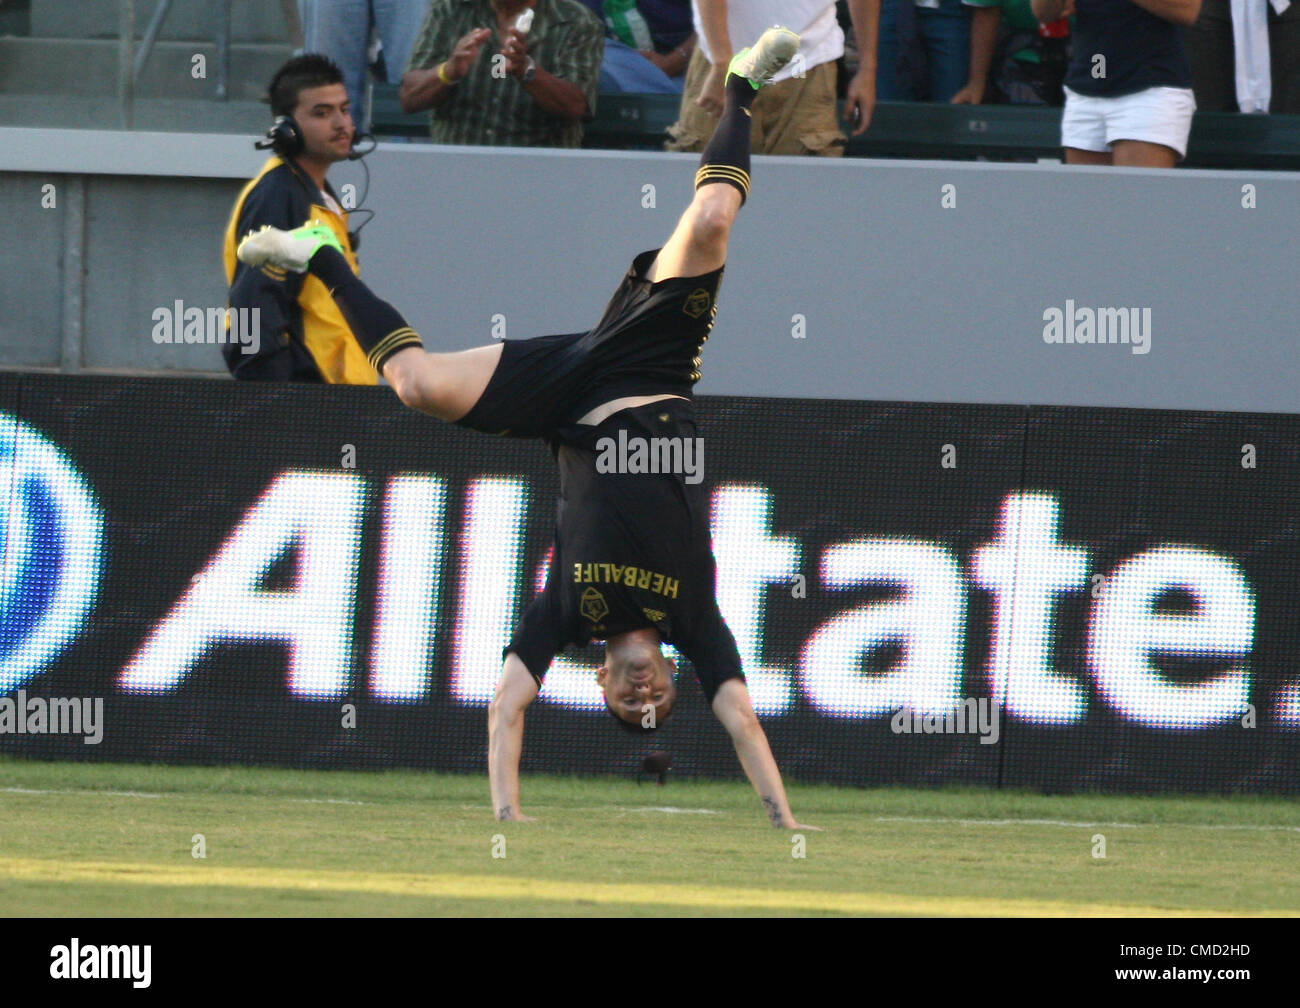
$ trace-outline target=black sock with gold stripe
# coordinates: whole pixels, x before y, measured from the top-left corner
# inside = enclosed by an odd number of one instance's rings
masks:
[[[732,185],[740,191],[743,203],[747,196],[750,183],[751,113],[750,108],[757,92],[747,80],[741,77],[729,76],[726,83],[724,108],[718,124],[702,155],[701,166],[697,172],[695,189],[709,183],[723,183]]]
[[[344,317],[356,340],[377,372],[382,372],[383,363],[396,352],[411,346],[423,346],[420,337],[391,305],[376,296],[353,272],[346,259],[335,248],[324,246],[313,255],[309,265],[309,272],[325,284]]]

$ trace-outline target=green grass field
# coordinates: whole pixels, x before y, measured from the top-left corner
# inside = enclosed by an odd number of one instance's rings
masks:
[[[794,858],[796,837],[769,827],[745,783],[671,782],[666,787],[614,779],[524,777],[523,805],[536,824],[498,824],[488,815],[485,775],[384,774],[0,761],[0,916],[647,915],[1300,915],[1300,802],[1274,799],[1059,796],[963,790],[846,789],[794,785],[790,797],[800,820],[826,830],[804,833],[805,857]],[[207,858],[194,858],[194,834],[203,834]],[[1105,858],[1094,857],[1097,833],[1105,837]]]

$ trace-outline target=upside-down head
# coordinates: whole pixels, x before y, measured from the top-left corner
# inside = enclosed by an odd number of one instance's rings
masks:
[[[676,699],[675,664],[661,653],[659,633],[652,629],[639,629],[610,637],[606,643],[606,661],[597,674],[597,680],[602,688],[607,708],[626,730],[636,734],[656,730],[670,716]]]

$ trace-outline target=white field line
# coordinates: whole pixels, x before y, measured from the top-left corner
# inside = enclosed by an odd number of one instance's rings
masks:
[[[131,791],[83,789],[34,789],[15,787],[0,787],[0,793],[29,794],[59,794],[147,798],[154,799],[165,798],[206,797],[209,795],[170,794],[166,795],[162,794]],[[353,800],[330,798],[299,798],[262,795],[242,795],[244,797],[300,803],[368,805],[372,803]]]
[[[619,810],[625,812],[655,812],[675,814],[696,814],[717,815],[724,814],[719,811],[707,809],[690,809],[667,806],[661,806],[657,807],[648,807],[620,808]]]
[[[883,822],[946,823],[998,826],[1040,825],[1076,828],[1093,828],[1097,827],[1142,829],[1147,828],[1172,827],[1212,830],[1273,831],[1300,832],[1300,826],[1241,824],[1243,825],[1166,822],[1152,823],[1093,822],[1075,822],[1040,819],[971,819],[904,817],[873,817],[872,821]]]
[[[886,823],[892,822],[989,826],[1052,826],[1068,828],[1127,828],[1138,829],[1168,827],[1195,829],[1300,833],[1300,826],[1273,825],[1184,823],[1176,822],[1131,823],[1102,821],[1071,821],[1044,819],[985,819],[934,817],[869,817],[866,821]],[[0,787],[0,793],[29,794],[72,794],[151,798],[208,796],[170,795],[131,791],[116,791],[85,789],[32,789],[16,787]],[[686,809],[668,806],[637,807],[601,806],[597,807],[566,809],[572,812],[618,811],[623,812],[659,812],[669,814],[725,814],[719,810],[699,809]],[[279,798],[275,796],[243,795],[297,803],[365,805],[374,803],[345,799],[315,798]],[[479,805],[460,805],[464,809],[480,809]],[[549,806],[537,805],[540,810]]]
[[[32,789],[16,787],[2,787],[0,792],[22,794],[71,794],[117,796],[145,798],[161,798],[165,796],[159,794],[130,791],[119,791],[84,789]]]

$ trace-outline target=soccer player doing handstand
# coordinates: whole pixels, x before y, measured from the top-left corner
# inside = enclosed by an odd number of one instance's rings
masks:
[[[596,675],[609,712],[631,731],[653,730],[671,714],[677,695],[674,664],[660,650],[668,642],[690,661],[713,712],[725,728],[773,826],[803,829],[790,809],[778,767],[750,702],[735,641],[717,606],[706,486],[683,472],[614,471],[597,461],[608,443],[698,444],[692,397],[702,348],[712,327],[731,227],[749,189],[750,109],[757,91],[798,51],[798,35],[773,27],[731,61],[726,82],[726,106],[697,171],[695,195],[663,248],[638,254],[598,324],[587,332],[508,341],[452,353],[427,353],[415,331],[351,272],[329,228],[265,229],[244,239],[238,256],[251,265],[311,272],[326,284],[369,359],[407,406],[465,427],[493,434],[546,438],[558,462],[561,486],[553,558],[543,592],[526,608],[504,652],[503,670],[489,709],[489,770],[493,813],[500,820],[526,820],[519,801],[519,772],[525,715],[555,655],[568,646],[604,640],[605,662]]]

